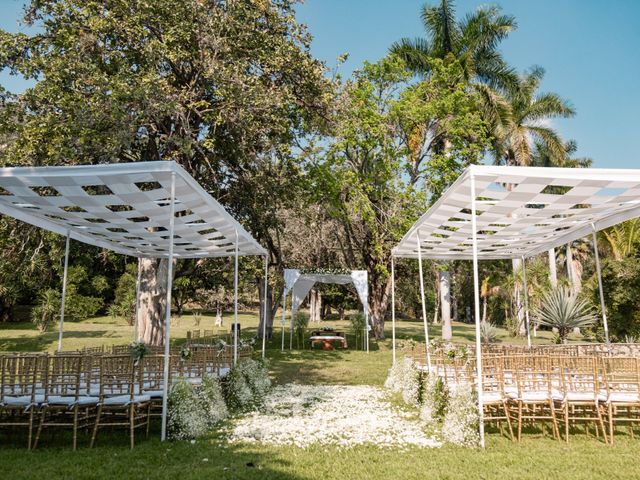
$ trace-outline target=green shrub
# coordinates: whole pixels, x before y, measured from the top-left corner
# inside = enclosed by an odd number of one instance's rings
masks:
[[[444,418],[448,401],[448,393],[444,381],[436,375],[426,375],[423,380],[422,385],[422,405],[420,411],[420,418],[430,426],[434,426],[440,423]]]
[[[266,362],[262,360],[258,361],[251,359],[245,359],[239,361],[230,371],[225,378],[224,387],[225,400],[229,409],[240,412],[262,407],[264,398],[271,386],[271,381],[268,375],[268,370]]]
[[[204,412],[207,426],[212,427],[228,416],[228,409],[226,405],[220,384],[217,378],[209,375],[204,375],[202,379],[202,383],[196,390],[198,398]]]

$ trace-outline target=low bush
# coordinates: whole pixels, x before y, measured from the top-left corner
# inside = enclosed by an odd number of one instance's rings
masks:
[[[247,411],[262,406],[265,397],[271,386],[271,381],[269,377],[267,363],[262,360],[245,359],[239,361],[230,371],[225,378],[224,385],[224,395],[228,408],[234,411]]]
[[[447,406],[442,428],[442,437],[446,442],[461,446],[470,447],[477,447],[480,441],[478,428],[479,426],[479,420],[476,395],[471,386],[463,384],[459,384],[456,388],[449,390]]]
[[[392,366],[385,382],[385,387],[393,391],[401,394],[405,403],[416,406],[420,405],[421,389],[420,373],[416,368],[415,364],[411,358],[406,357]]]

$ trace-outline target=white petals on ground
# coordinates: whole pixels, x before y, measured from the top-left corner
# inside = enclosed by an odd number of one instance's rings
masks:
[[[439,442],[425,433],[418,419],[390,404],[387,393],[382,389],[370,386],[323,386],[288,384],[276,387],[268,394],[264,407],[261,411],[248,414],[234,421],[229,432],[229,441],[234,442],[256,442],[279,445],[291,445],[306,447],[315,444],[328,444],[346,447],[367,444],[383,447],[414,446],[429,448],[441,446]]]

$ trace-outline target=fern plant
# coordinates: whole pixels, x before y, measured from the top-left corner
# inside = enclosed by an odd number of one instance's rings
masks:
[[[534,315],[539,324],[548,326],[556,329],[561,343],[566,343],[569,333],[576,328],[582,328],[591,326],[597,321],[592,309],[587,302],[572,294],[567,287],[553,290],[543,297],[540,307],[535,311]]]

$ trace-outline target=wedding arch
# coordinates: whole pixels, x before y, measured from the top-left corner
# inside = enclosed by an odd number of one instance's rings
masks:
[[[349,273],[315,272],[309,272],[297,269],[284,269],[284,287],[281,324],[282,328],[282,350],[284,350],[286,303],[287,295],[291,292],[292,298],[291,309],[290,334],[290,349],[292,349],[292,345],[295,315],[299,307],[305,298],[316,283],[333,284],[344,285],[353,284],[357,292],[359,298],[362,305],[365,319],[364,334],[367,353],[369,350],[369,332],[371,328],[369,324],[368,290],[368,275],[366,270],[354,270]]]

